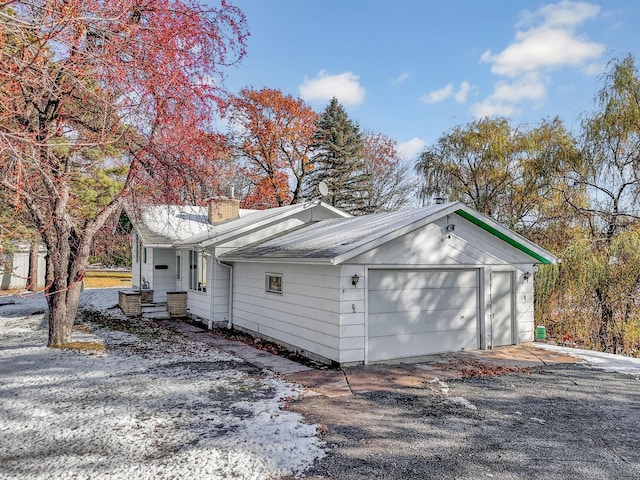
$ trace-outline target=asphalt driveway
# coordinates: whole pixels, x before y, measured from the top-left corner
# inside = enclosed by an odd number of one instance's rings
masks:
[[[598,371],[582,364],[560,363],[531,367],[492,377],[490,369],[469,378],[420,380],[416,375],[420,370],[412,366],[391,367],[397,369],[406,368],[410,380],[378,384],[347,396],[309,396],[295,403],[292,408],[304,414],[309,422],[320,423],[331,453],[308,471],[305,478],[318,479],[474,479],[485,478],[508,479],[601,479],[640,478],[640,380],[634,376]]]

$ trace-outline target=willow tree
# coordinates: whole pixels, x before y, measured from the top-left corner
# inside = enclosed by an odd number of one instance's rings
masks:
[[[196,3],[173,0],[32,0],[5,2],[0,11],[0,181],[14,205],[23,205],[47,249],[46,294],[48,304],[49,346],[56,347],[68,344],[78,305],[81,284],[95,234],[113,213],[120,209],[128,197],[159,189],[164,193],[179,192],[184,179],[190,180],[210,168],[207,159],[215,154],[216,141],[210,124],[227,94],[220,86],[225,68],[243,57],[246,34],[243,12],[223,1],[218,8],[210,9]],[[91,208],[87,208],[87,185],[97,188]]]
[[[562,219],[571,219],[574,212],[565,199],[567,194],[574,205],[583,205],[585,198],[583,188],[568,189],[566,172],[571,170],[580,158],[575,140],[558,119],[545,120],[533,128],[513,128],[505,118],[485,118],[463,126],[456,126],[440,138],[422,153],[416,165],[417,172],[423,179],[421,194],[424,200],[434,197],[444,197],[450,200],[460,200],[511,228],[527,235],[540,234]],[[548,239],[545,246],[559,239]]]
[[[629,351],[640,349],[640,236],[640,211],[638,203],[640,199],[640,80],[634,58],[629,55],[623,59],[614,60],[604,78],[604,84],[596,98],[596,109],[582,120],[582,164],[567,175],[573,188],[584,188],[588,194],[589,204],[574,206],[578,215],[588,220],[590,229],[586,238],[576,240],[561,256],[569,259],[557,269],[557,282],[550,284],[556,295],[550,295],[551,301],[556,301],[559,307],[555,312],[550,312],[559,323],[570,324],[569,315],[576,315],[590,326],[580,339],[604,351]],[[565,307],[572,298],[576,300],[573,314]]]

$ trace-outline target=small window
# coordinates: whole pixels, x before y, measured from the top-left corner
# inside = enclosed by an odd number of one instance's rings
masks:
[[[143,263],[147,263],[147,248],[145,247],[143,247]]]
[[[265,288],[266,292],[273,293],[282,294],[282,274],[267,273],[265,280]]]
[[[179,280],[181,279],[181,255],[177,255],[176,258],[176,279]]]

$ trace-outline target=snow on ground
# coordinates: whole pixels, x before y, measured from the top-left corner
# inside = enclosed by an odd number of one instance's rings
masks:
[[[535,347],[560,353],[582,359],[587,362],[593,367],[604,371],[622,373],[634,375],[640,374],[640,358],[629,357],[615,354],[595,351],[564,347],[534,342],[533,344]]]
[[[218,478],[266,479],[299,474],[324,454],[323,445],[316,436],[316,426],[303,424],[301,415],[282,409],[287,398],[301,395],[301,388],[283,381],[236,358],[143,321],[135,334],[109,330],[93,325],[93,332],[74,331],[74,340],[105,342],[107,353],[90,353],[46,348],[47,327],[44,320],[46,305],[41,295],[11,297],[15,304],[0,304],[0,478],[49,479]],[[122,315],[114,307],[117,302],[117,289],[83,291],[81,305],[117,318]]]

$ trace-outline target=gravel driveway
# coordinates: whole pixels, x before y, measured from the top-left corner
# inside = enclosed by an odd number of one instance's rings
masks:
[[[477,479],[481,478],[514,479],[607,479],[640,478],[640,380],[634,376],[597,371],[579,364],[537,368],[524,373],[511,373],[501,376],[431,382],[420,388],[410,387],[360,393],[354,397],[316,397],[303,399],[294,406],[311,421],[326,425],[326,437],[331,453],[307,472],[307,479]]]

